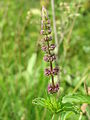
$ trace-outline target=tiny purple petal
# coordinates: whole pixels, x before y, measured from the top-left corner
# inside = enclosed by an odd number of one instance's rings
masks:
[[[46,77],[47,76],[51,75],[51,72],[49,68],[46,68],[44,74],[45,72]]]
[[[49,39],[48,35],[47,37],[44,38],[45,41],[48,41]]]
[[[43,59],[45,60],[43,61],[49,62],[49,56],[47,55],[45,55]]]
[[[59,88],[59,84],[56,84],[56,88]]]
[[[56,58],[55,54],[53,54],[51,55],[49,60],[51,61],[55,61],[56,59]]]
[[[52,73],[53,75],[57,75],[59,72],[59,68],[57,67],[53,69]]]
[[[43,39],[45,41],[51,41],[52,40],[52,36],[48,36]]]
[[[58,92],[59,88],[59,84],[57,84],[54,86],[51,84],[49,84],[48,87],[48,93],[53,93],[51,94]]]
[[[42,46],[42,50],[44,51],[47,51],[47,46]]]
[[[52,89],[52,86],[50,85],[48,85],[48,91],[49,93]]]
[[[53,55],[45,55],[44,57],[44,61],[49,62],[51,61],[52,62],[56,60],[56,58],[55,54],[51,54]]]
[[[44,34],[44,30],[41,30],[40,33],[42,36]]]
[[[51,41],[52,40],[52,36],[49,36],[49,40]]]
[[[44,22],[45,21],[41,20],[41,24],[44,24]]]
[[[44,27],[43,23],[42,25],[41,23],[41,29],[45,28]]]
[[[46,10],[44,6],[42,6],[42,11],[45,11]]]
[[[51,44],[49,49],[52,50],[54,50],[56,46],[54,45],[56,44]]]
[[[45,7],[43,5],[42,10],[42,20],[43,18],[47,19],[48,17],[48,13]]]

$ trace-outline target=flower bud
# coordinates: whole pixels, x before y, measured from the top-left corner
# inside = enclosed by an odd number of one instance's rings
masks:
[[[53,53],[50,57],[50,61],[52,61],[52,62],[56,60],[56,55],[54,54]]]
[[[49,48],[49,50],[54,50],[56,46],[54,45],[56,44],[51,44]]]
[[[45,51],[47,51],[48,47],[47,49],[47,46],[42,46],[42,50]]]
[[[52,62],[56,60],[56,58],[55,54],[51,54],[53,55],[45,55],[44,57],[44,61],[48,62]]]
[[[52,75],[57,75],[59,72],[59,68],[57,67],[55,68],[54,68],[52,72],[54,74]]]
[[[48,68],[46,68],[44,74],[47,76],[51,75],[51,70]]]
[[[58,92],[59,88],[59,84],[56,84],[54,87],[51,83],[49,86],[48,84],[48,93],[53,93],[51,94]]]
[[[49,55],[45,55],[43,59],[45,60],[43,61],[49,62],[50,60],[50,59]]]
[[[52,36],[47,36],[41,40],[44,42],[51,41],[52,40]]]
[[[43,5],[42,10],[42,20],[47,20],[48,18],[48,13],[45,7]]]
[[[49,36],[49,40],[52,40],[52,36]]]

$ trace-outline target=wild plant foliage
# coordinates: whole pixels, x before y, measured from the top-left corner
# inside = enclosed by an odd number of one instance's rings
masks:
[[[57,95],[60,85],[59,87],[59,84],[55,84],[54,81],[54,75],[57,75],[59,71],[59,68],[57,67],[53,68],[53,61],[57,60],[55,55],[52,51],[54,50],[56,46],[53,44],[51,44],[52,37],[51,32],[51,27],[50,22],[47,11],[45,7],[42,7],[42,13],[41,30],[41,35],[43,35],[42,42],[42,47],[41,47],[44,52],[46,53],[44,57],[44,61],[49,62],[49,68],[46,68],[45,70],[45,74],[46,76],[50,76],[52,79],[52,81],[50,85],[48,85],[47,96],[46,98],[36,98],[33,100],[33,104],[47,108],[52,114],[60,114],[61,118],[61,120],[65,120],[65,118],[69,115],[66,113],[71,112],[73,112],[77,114],[80,114],[80,119],[82,114],[79,113],[82,113],[81,108],[80,106],[84,103],[90,104],[90,96],[88,95],[76,94],[66,95],[62,96],[61,94],[58,98]],[[63,117],[64,116],[66,117]]]

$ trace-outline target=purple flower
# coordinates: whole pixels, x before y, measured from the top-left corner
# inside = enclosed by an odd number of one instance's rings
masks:
[[[46,11],[45,7],[43,5],[42,10],[42,12]]]
[[[52,91],[52,85],[48,85],[48,92]]]
[[[43,23],[41,26],[41,29],[45,28],[44,27]]]
[[[55,61],[56,59],[56,55],[54,54],[52,54],[49,59],[51,62]]]
[[[48,36],[44,38],[45,41],[49,41],[49,37]]]
[[[51,34],[51,29],[49,29],[48,32],[48,34]]]
[[[42,10],[42,19],[47,19],[48,17],[48,13],[43,5]]]
[[[51,54],[53,55],[45,55],[44,57],[44,61],[49,62],[51,61],[52,62],[56,60],[56,58],[55,54]]]
[[[47,41],[51,41],[52,40],[52,36],[47,36],[42,40],[46,42]]]
[[[54,50],[56,46],[54,45],[56,44],[51,44],[49,50]]]
[[[41,20],[41,25],[43,25],[45,21],[43,20]]]
[[[43,35],[42,44],[42,50],[46,52],[46,54],[43,59],[45,60],[43,61],[50,62],[50,67],[45,69],[44,74],[47,76],[51,76],[52,80],[52,84],[48,85],[48,92],[50,93],[54,93],[58,92],[59,88],[59,84],[56,84],[55,86],[54,79],[54,75],[57,75],[59,71],[59,68],[57,67],[53,68],[53,61],[57,60],[56,59],[56,55],[52,53],[52,50],[54,50],[56,46],[55,45],[55,44],[50,43],[52,39],[51,31],[51,27],[50,23],[51,23],[48,17],[48,13],[46,9],[45,8],[44,6],[42,9],[42,15],[41,28],[41,32],[39,32]]]
[[[50,60],[49,56],[50,55],[45,55],[43,59],[45,60],[43,61],[49,62],[50,61],[49,58]]]
[[[55,67],[52,72],[53,75],[57,75],[59,72],[59,68],[57,67]]]
[[[47,51],[48,47],[46,46],[42,46],[42,50],[45,51]]]
[[[48,87],[48,93],[53,93],[51,94],[58,92],[59,88],[59,84],[57,84],[54,86],[51,84],[49,84]]]
[[[51,41],[52,40],[52,36],[49,36],[49,40]]]
[[[45,31],[43,30],[41,30],[40,33],[42,35],[44,35]]]
[[[44,74],[47,76],[51,75],[51,70],[48,68],[46,68]]]

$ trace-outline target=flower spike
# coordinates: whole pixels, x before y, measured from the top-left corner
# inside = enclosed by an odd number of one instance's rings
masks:
[[[40,32],[43,37],[42,40],[42,45],[41,49],[45,52],[46,52],[46,54],[43,59],[45,59],[43,60],[50,63],[50,67],[45,69],[44,75],[45,74],[47,76],[51,76],[52,80],[52,83],[48,85],[48,93],[52,93],[50,94],[58,92],[59,88],[59,84],[55,84],[54,79],[54,75],[57,75],[59,72],[59,68],[57,67],[53,68],[53,63],[56,59],[56,56],[53,52],[53,51],[55,48],[56,47],[55,44],[51,43],[50,43],[52,39],[51,31],[52,33],[51,28],[50,22],[51,23],[49,18],[48,15],[46,8],[43,6],[42,8],[42,12],[41,16],[42,14],[41,27],[41,32]]]

